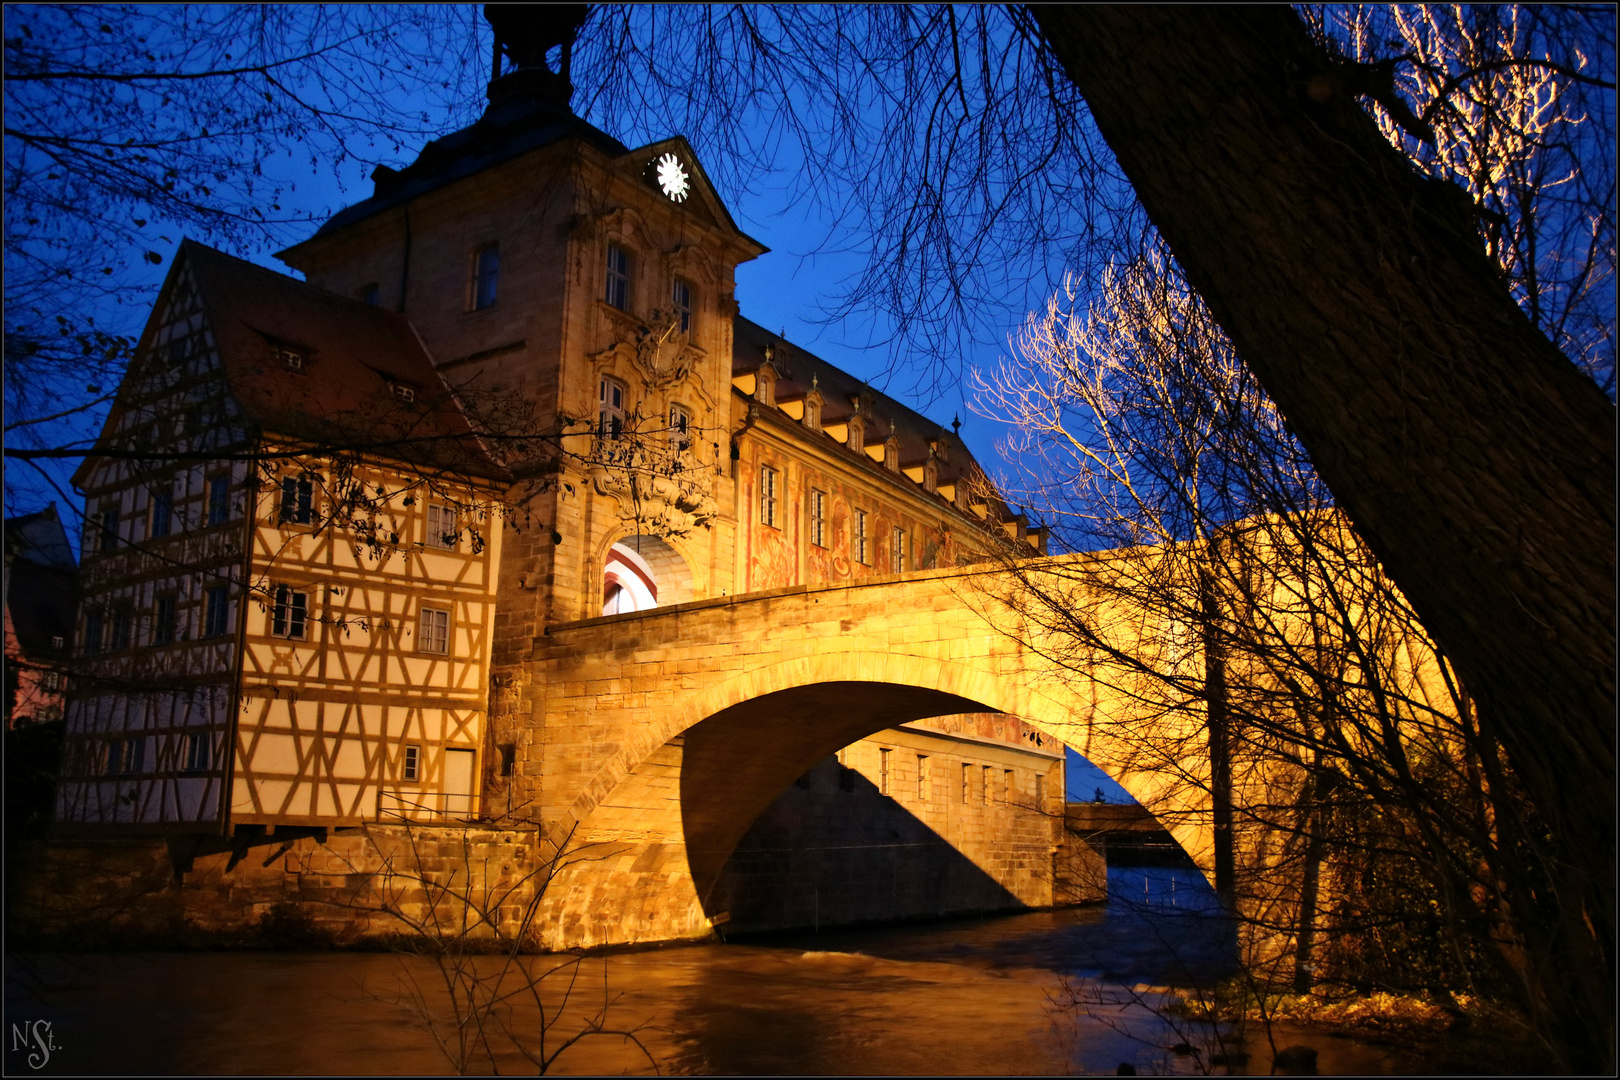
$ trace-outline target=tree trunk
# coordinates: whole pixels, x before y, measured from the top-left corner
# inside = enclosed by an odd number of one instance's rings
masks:
[[[1455,188],[1420,177],[1346,92],[1331,63],[1289,8],[1036,7],[1031,11],[1078,88],[1143,204],[1186,272],[1313,457],[1317,470],[1468,683],[1552,834],[1562,864],[1555,964],[1567,983],[1554,997],[1559,1038],[1576,1068],[1607,1069],[1612,1061],[1614,886],[1614,407],[1518,310],[1489,260]]]

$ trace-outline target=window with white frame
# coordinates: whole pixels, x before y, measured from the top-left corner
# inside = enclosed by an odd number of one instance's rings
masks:
[[[181,767],[183,772],[205,772],[211,767],[211,734],[206,732],[187,733],[183,739]]]
[[[497,297],[499,262],[499,247],[497,243],[491,243],[479,248],[473,253],[471,263],[470,306],[473,311],[494,307]]]
[[[459,537],[459,526],[454,508],[446,504],[428,503],[426,515],[426,544],[431,547],[449,550],[457,549]]]
[[[401,779],[405,781],[420,781],[422,777],[422,757],[420,745],[409,744],[404,747],[403,759],[401,766]]]
[[[827,548],[826,525],[826,493],[817,489],[811,489],[809,496],[810,539],[813,546]]]
[[[777,527],[777,486],[778,474],[777,470],[768,466],[762,466],[760,476],[760,520],[762,524],[773,527]]]
[[[627,310],[630,268],[629,256],[625,249],[616,244],[609,244],[607,250],[605,301],[611,306],[620,310]]]
[[[436,654],[447,654],[449,650],[449,638],[450,612],[446,609],[423,607],[420,613],[418,635],[418,651]]]
[[[853,513],[851,551],[859,564],[870,564],[870,558],[868,524],[868,511],[856,509]]]
[[[691,332],[693,312],[693,288],[689,282],[681,278],[674,278],[672,290],[672,303],[678,318],[678,332],[685,334]]]
[[[286,585],[277,585],[274,590],[271,608],[271,632],[273,636],[303,641],[307,635],[307,625],[309,593]]]
[[[627,392],[623,383],[611,377],[604,376],[599,379],[599,406],[598,435],[605,438],[619,438],[625,429]]]
[[[300,524],[310,524],[314,516],[314,491],[312,479],[308,476],[294,477],[290,476],[282,478],[278,518],[281,523]]]
[[[903,528],[897,527],[892,531],[891,552],[891,572],[901,572],[907,569],[906,560],[907,560],[908,534]]]
[[[303,372],[306,366],[307,356],[304,351],[289,346],[275,345],[272,350],[277,362],[286,370],[299,373]]]

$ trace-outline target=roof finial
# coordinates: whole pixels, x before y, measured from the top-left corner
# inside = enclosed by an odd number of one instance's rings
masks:
[[[952,428],[953,426],[953,431],[959,438],[959,431],[961,424],[959,417],[959,413],[958,415],[953,415]]]

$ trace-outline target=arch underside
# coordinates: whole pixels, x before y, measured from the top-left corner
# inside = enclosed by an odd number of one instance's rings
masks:
[[[860,678],[809,679],[815,664],[789,663],[781,670],[762,669],[695,695],[687,716],[749,686],[763,691],[723,705],[674,732],[645,732],[644,740],[663,739],[633,761],[623,760],[617,782],[597,784],[606,794],[579,800],[578,858],[556,882],[554,947],[698,937],[708,933],[714,890],[736,846],[754,822],[799,775],[844,746],[907,722],[962,713],[1012,712],[1067,744],[1083,744],[1089,728],[1068,711],[1055,721],[1050,714],[1060,707],[1038,697],[1017,691],[1018,681],[991,677],[962,665],[920,664],[948,687]],[[1203,838],[1189,820],[1166,825],[1195,856]],[[1003,694],[975,692],[975,685],[1003,683]],[[860,666],[894,666],[892,657],[865,659]],[[806,681],[769,690],[772,681]]]

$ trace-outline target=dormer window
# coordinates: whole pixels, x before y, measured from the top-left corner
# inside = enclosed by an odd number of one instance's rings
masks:
[[[405,383],[390,380],[389,387],[392,395],[398,400],[405,403],[414,403],[416,396],[416,388]]]
[[[627,252],[617,244],[609,244],[607,251],[606,287],[604,299],[611,306],[620,310],[628,310],[629,260]]]
[[[491,243],[482,247],[473,253],[470,297],[472,310],[482,310],[495,306],[497,296],[499,261],[498,244]]]
[[[305,369],[307,357],[303,351],[287,346],[278,345],[273,348],[274,356],[278,364],[286,370],[300,373]]]
[[[678,316],[680,333],[686,334],[691,332],[693,309],[693,290],[690,282],[677,277],[673,282],[672,295],[672,304]]]

